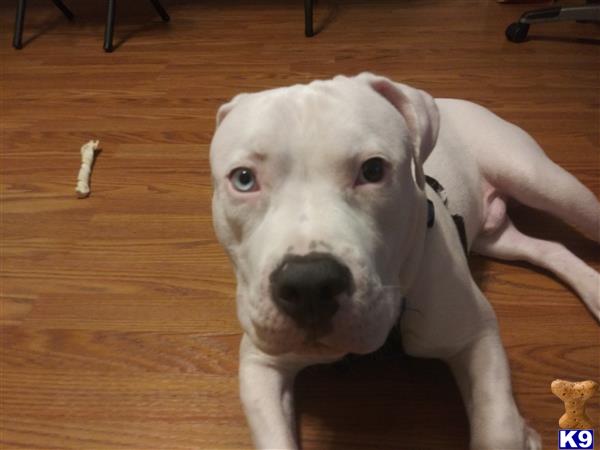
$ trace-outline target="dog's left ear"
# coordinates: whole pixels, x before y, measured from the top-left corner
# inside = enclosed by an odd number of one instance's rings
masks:
[[[216,127],[218,128],[219,126],[232,109],[248,94],[242,93],[232,98],[230,101],[222,105],[218,110],[216,118]]]
[[[425,181],[422,166],[434,147],[437,140],[439,128],[439,112],[434,100],[430,95],[425,92],[400,83],[396,83],[384,77],[365,72],[357,76],[356,79],[367,84],[396,108],[404,118],[410,133],[414,149],[415,179],[420,188],[424,189]]]

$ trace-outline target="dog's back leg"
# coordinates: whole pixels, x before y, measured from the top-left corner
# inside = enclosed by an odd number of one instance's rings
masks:
[[[572,225],[587,237],[595,241],[600,241],[600,204],[595,195],[572,175],[549,159],[534,139],[520,128],[502,119],[490,111],[478,105],[468,102],[456,100],[447,100],[439,102],[443,117],[449,123],[446,127],[457,129],[468,125],[471,132],[468,140],[462,144],[471,150],[478,163],[487,182],[505,196],[514,198],[525,205],[545,211]]]
[[[540,149],[535,158],[523,158],[523,167],[506,168],[494,184],[502,193],[511,197],[528,206],[545,211],[572,225],[590,239],[600,243],[600,204],[593,193],[572,175],[549,159]],[[532,144],[538,146],[530,137]],[[523,150],[528,153],[529,148]]]
[[[596,319],[600,322],[600,275],[561,244],[555,242],[538,239],[525,235],[516,228],[506,215],[503,222],[494,230],[488,233],[483,233],[477,237],[473,244],[473,250],[480,254],[505,260],[522,260],[549,270],[575,290]]]
[[[504,145],[511,148],[500,149],[511,161],[499,157],[495,159],[504,162],[487,172],[495,179],[491,184],[505,194],[528,206],[546,211],[572,225],[590,239],[600,242],[600,205],[595,195],[571,174],[549,159],[534,139],[518,127],[505,122],[510,128],[506,135],[507,140]]]

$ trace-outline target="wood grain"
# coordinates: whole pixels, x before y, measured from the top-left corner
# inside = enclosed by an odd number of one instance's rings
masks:
[[[237,395],[237,362],[240,331],[233,301],[235,282],[226,257],[215,240],[210,217],[210,177],[207,156],[217,106],[237,93],[369,70],[408,82],[437,96],[466,98],[481,103],[530,132],[552,159],[569,170],[598,195],[600,191],[599,109],[600,31],[595,24],[556,24],[531,27],[531,41],[518,45],[505,41],[504,28],[521,14],[526,5],[502,5],[490,0],[354,0],[318,3],[316,18],[319,34],[313,39],[303,38],[302,5],[296,1],[228,0],[217,2],[170,1],[166,4],[173,21],[163,25],[146,0],[120,2],[115,40],[119,47],[112,55],[101,52],[104,17],[104,2],[72,2],[78,20],[70,25],[49,2],[32,2],[27,13],[24,51],[10,49],[14,1],[0,1],[1,67],[1,274],[0,445],[2,449],[249,449],[250,440]],[[346,365],[310,368],[299,377],[297,392],[304,449],[466,449],[469,426],[450,372],[440,362],[411,359],[399,353],[378,354]],[[542,436],[546,448],[556,448],[556,428],[563,404],[549,392],[552,379],[600,379],[600,332],[571,290],[545,272],[523,264],[509,264],[472,257],[473,274],[496,309],[513,372],[514,391],[523,414]],[[563,242],[597,270],[600,266],[599,248],[560,222],[518,206],[512,210],[517,225],[531,234]],[[91,198],[77,201],[74,191],[81,144],[99,138],[103,148],[94,168]],[[600,425],[598,396],[590,403],[589,414]]]

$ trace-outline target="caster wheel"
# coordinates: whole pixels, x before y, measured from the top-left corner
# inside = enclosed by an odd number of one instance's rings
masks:
[[[509,25],[506,29],[505,34],[508,40],[512,42],[519,43],[525,41],[529,28],[529,24],[525,23],[516,22]]]

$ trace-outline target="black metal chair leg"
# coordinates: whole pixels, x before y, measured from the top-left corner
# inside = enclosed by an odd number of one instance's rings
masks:
[[[26,0],[19,0],[17,6],[14,35],[13,40],[13,47],[16,49],[22,49],[22,39],[24,22],[26,6]]]
[[[26,6],[26,0],[18,0],[17,10],[15,24],[15,31],[13,41],[13,46],[17,49],[22,49],[22,39]],[[74,20],[74,14],[66,6],[61,0],[53,0],[53,2],[61,11],[69,21]]]
[[[152,3],[154,7],[164,22],[169,22],[170,18],[168,14],[162,5],[159,0],[151,0]]]
[[[74,15],[61,0],[53,0],[53,2],[62,12],[69,21],[75,20],[74,19]]]
[[[108,0],[108,7],[107,20],[105,29],[104,44],[104,48],[105,52],[111,52],[114,50],[113,43],[114,26],[116,10],[116,0]]]
[[[314,36],[313,23],[313,18],[314,0],[305,0],[304,4],[305,6],[305,36],[310,37]]]

